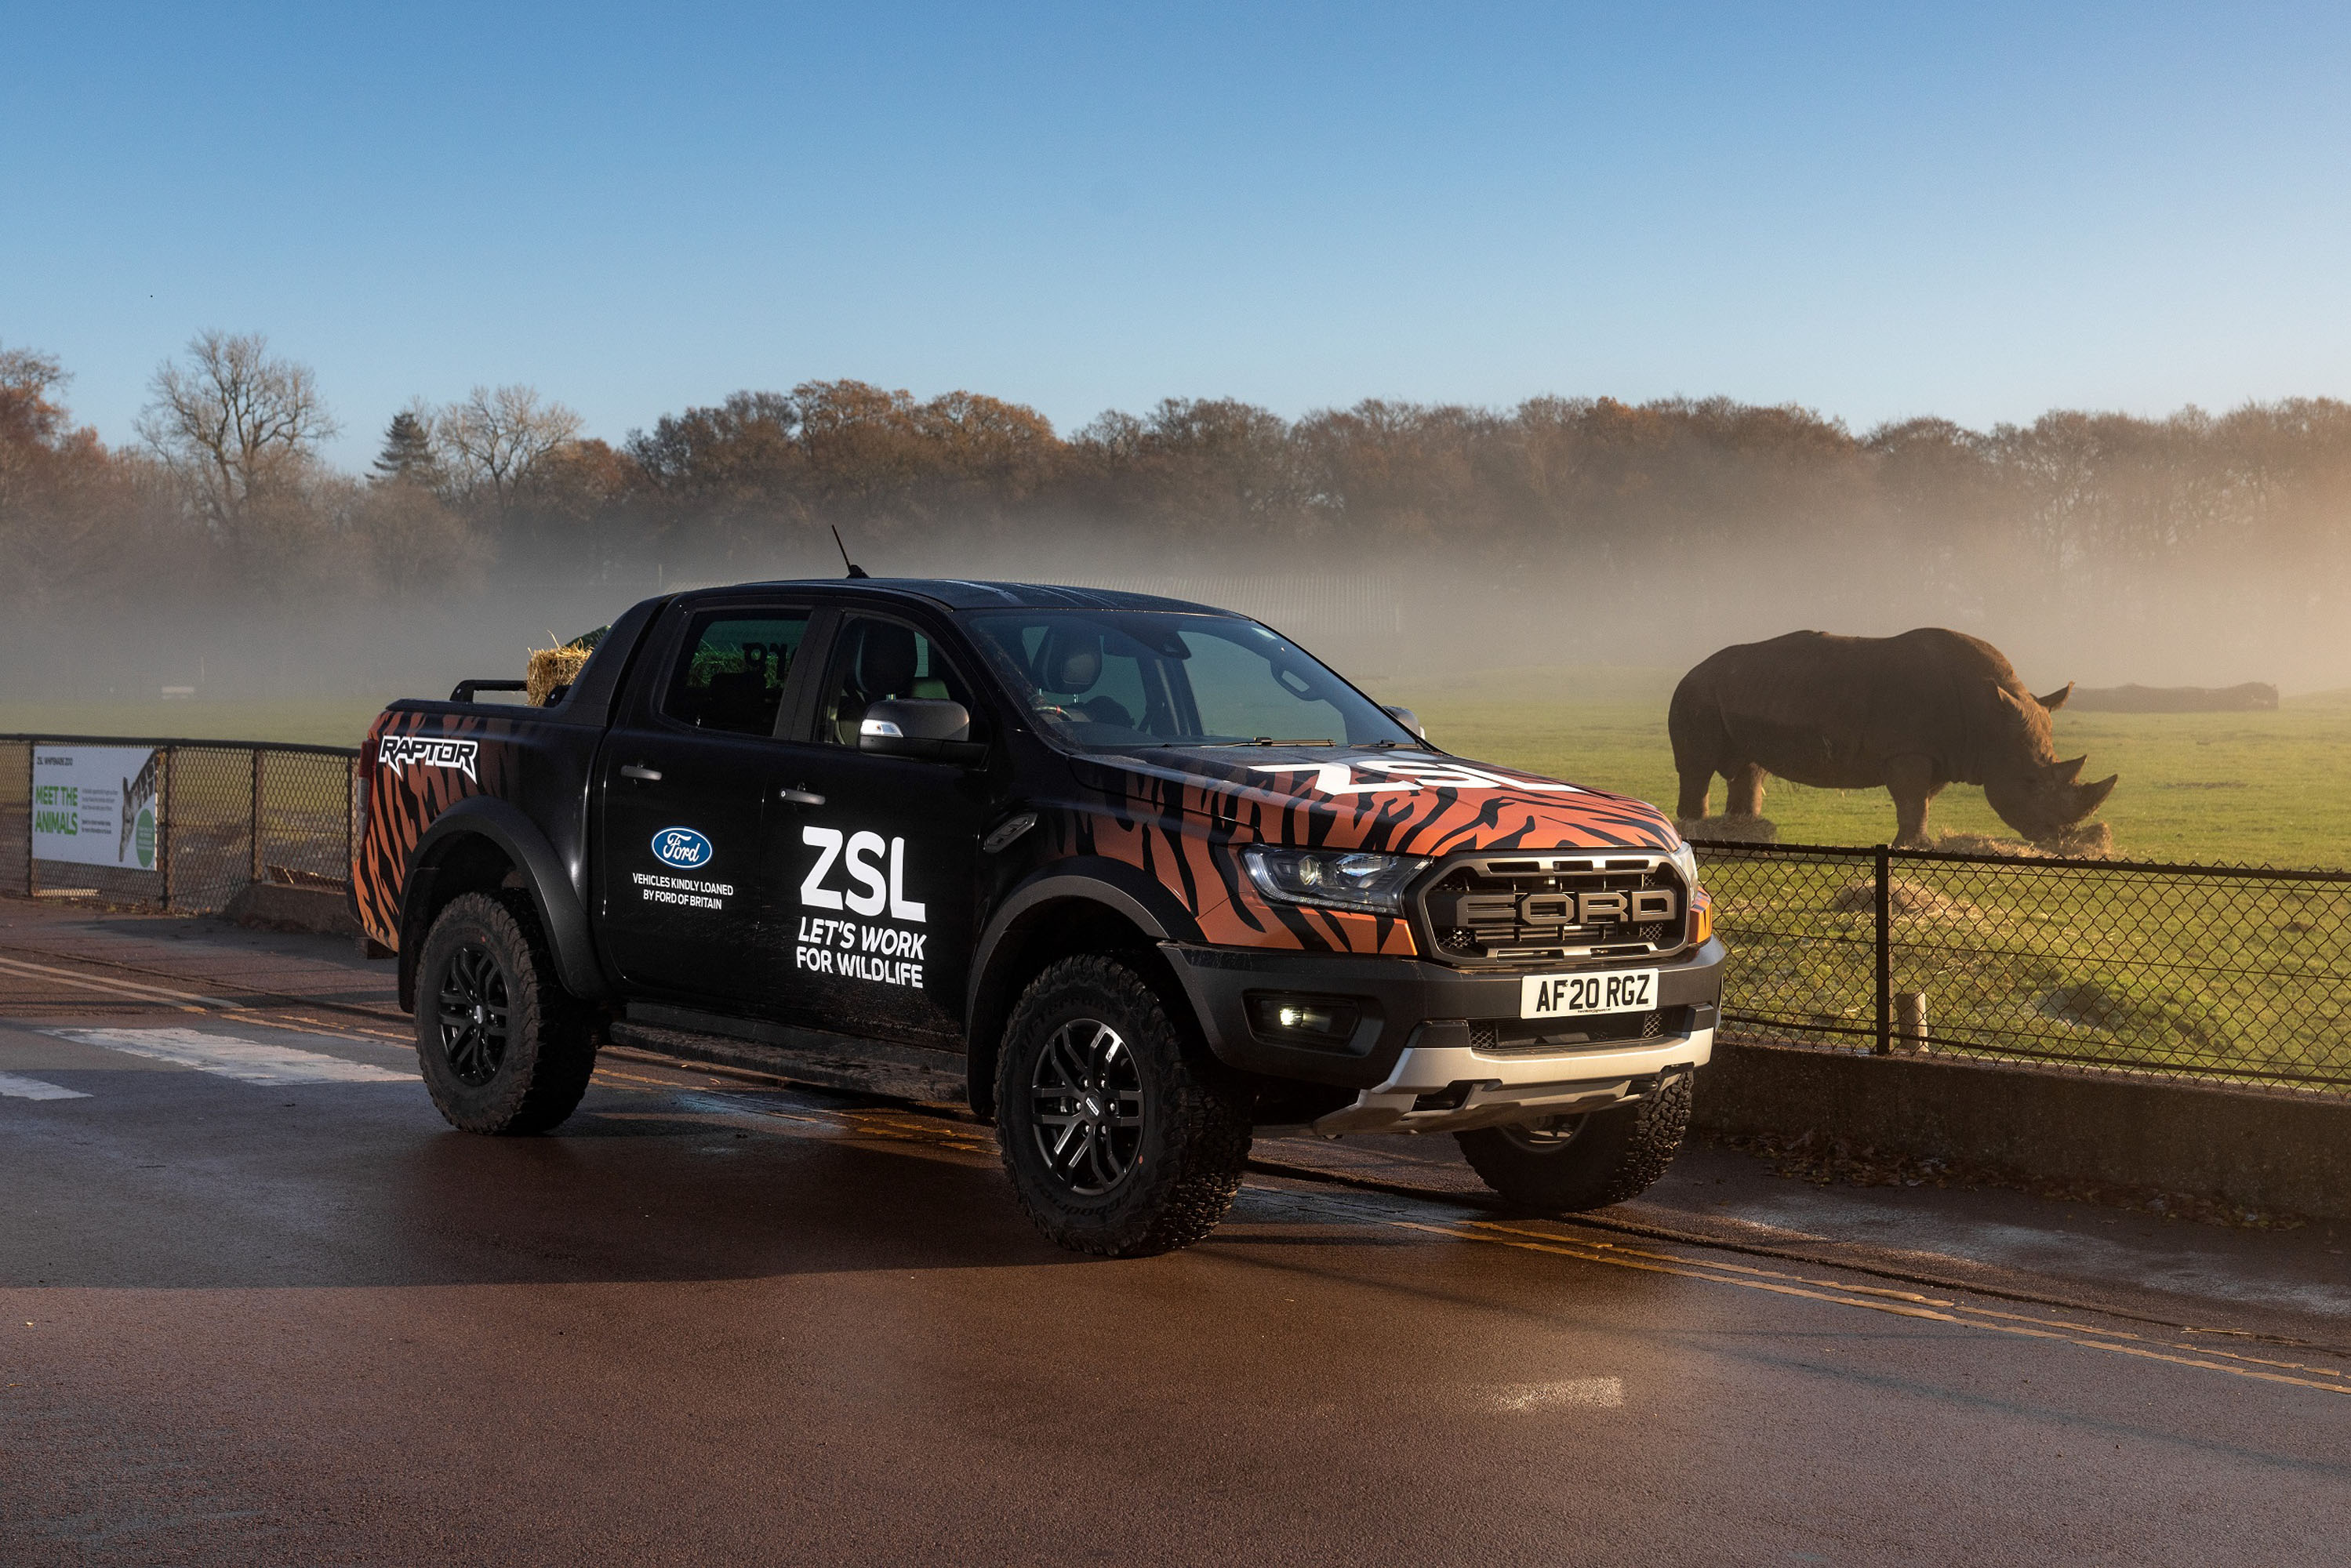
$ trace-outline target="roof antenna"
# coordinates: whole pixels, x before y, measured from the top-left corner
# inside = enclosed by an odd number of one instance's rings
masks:
[[[871,576],[864,569],[851,560],[837,527],[832,525],[831,531],[847,570],[847,577],[852,580],[867,579]]]

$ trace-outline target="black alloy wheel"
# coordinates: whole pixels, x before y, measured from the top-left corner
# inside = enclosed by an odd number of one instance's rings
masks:
[[[494,1078],[507,1058],[511,1012],[510,988],[504,971],[485,945],[466,942],[452,954],[444,974],[439,998],[439,1024],[443,1050],[454,1076],[467,1086],[480,1086]]]
[[[997,1061],[996,1129],[999,1152],[1018,1200],[1041,1231],[1059,1245],[1101,1257],[1140,1257],[1186,1246],[1207,1236],[1233,1203],[1250,1145],[1250,1086],[1216,1061],[1174,988],[1156,989],[1134,958],[1084,953],[1053,960],[1027,985],[1006,1024]]]
[[[429,1093],[445,1118],[458,1129],[498,1136],[547,1132],[569,1116],[587,1089],[599,1045],[594,1014],[563,988],[528,894],[518,890],[459,894],[436,915],[417,961],[414,1021],[419,1065]]]
[[[1136,1164],[1144,1134],[1145,1097],[1140,1070],[1123,1038],[1108,1022],[1081,1018],[1061,1025],[1039,1054],[1031,1085],[1034,1141],[1048,1172],[1077,1197],[1104,1197],[1127,1177]]]

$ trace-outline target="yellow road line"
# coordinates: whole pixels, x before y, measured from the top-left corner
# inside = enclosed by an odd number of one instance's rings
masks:
[[[1520,1239],[1532,1234],[1474,1222],[1452,1226],[1391,1218],[1386,1223],[1405,1228],[1629,1269],[1719,1283],[2022,1337],[2058,1342],[2168,1364],[2220,1372],[2245,1378],[2350,1395],[2351,1384],[2295,1376],[2205,1358],[2203,1354],[2179,1355],[2110,1339],[2084,1337],[2084,1333],[2025,1326],[2022,1321],[1995,1321],[2013,1314],[1975,1314],[1965,1309],[1943,1311],[1929,1307],[1830,1292],[1848,1288],[1810,1289],[1761,1277],[1769,1271],[1678,1258],[1653,1262],[1604,1244],[1586,1244],[1555,1238],[1539,1241]]]
[[[2247,1355],[2202,1346],[2168,1343],[2137,1333],[1963,1304],[1911,1293],[1816,1280],[1710,1259],[1698,1259],[1581,1238],[1566,1238],[1496,1222],[1469,1222],[1500,1233],[1547,1241],[1562,1240],[1597,1250],[1664,1260],[1727,1273],[1746,1274],[1827,1287],[1855,1294],[1880,1295],[1952,1310],[1966,1314],[2034,1325],[2043,1328],[2151,1344],[2191,1354],[2341,1379],[2347,1375],[2336,1369]]]
[[[200,1012],[211,1009],[228,1011],[242,1010],[238,1004],[209,997],[119,981],[100,979],[73,972],[0,957],[0,973],[66,985],[69,987],[152,1002],[167,1002],[187,1011]]]

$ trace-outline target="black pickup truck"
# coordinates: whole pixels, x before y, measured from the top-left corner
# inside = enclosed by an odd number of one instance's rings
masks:
[[[546,1131],[574,1109],[606,1040],[909,1098],[960,1100],[995,1125],[1005,1167],[1026,1210],[1060,1244],[1113,1256],[1164,1250],[1204,1237],[1230,1206],[1255,1128],[1453,1133],[1481,1177],[1518,1204],[1555,1212],[1622,1201],[1657,1178],[1677,1147],[1717,1019],[1721,951],[1689,850],[1648,804],[1443,753],[1404,709],[1384,708],[1263,623],[1204,606],[1144,595],[1015,583],[859,579],[748,584],[646,600],[612,623],[573,683],[539,706],[478,702],[468,681],[447,701],[396,702],[370,733],[351,888],[368,938],[396,955],[428,1088],[453,1125],[491,1134]]]

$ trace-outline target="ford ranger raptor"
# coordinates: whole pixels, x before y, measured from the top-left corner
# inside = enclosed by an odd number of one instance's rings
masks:
[[[1517,1207],[1554,1213],[1622,1202],[1658,1178],[1679,1144],[1717,1022],[1722,956],[1690,850],[1649,804],[1440,751],[1405,709],[1383,707],[1278,632],[1249,618],[1164,597],[1018,583],[861,579],[747,584],[648,599],[607,628],[574,680],[539,706],[476,700],[495,681],[461,682],[450,700],[393,703],[367,740],[351,894],[369,941],[394,953],[427,1086],[450,1124],[483,1134],[537,1134],[562,1123],[583,1095],[601,1043],[615,1041],[904,1098],[959,1101],[993,1126],[1013,1191],[1042,1232],[1068,1249],[1118,1257],[1166,1250],[1205,1237],[1230,1207],[1256,1128],[1452,1134],[1480,1177]]]

